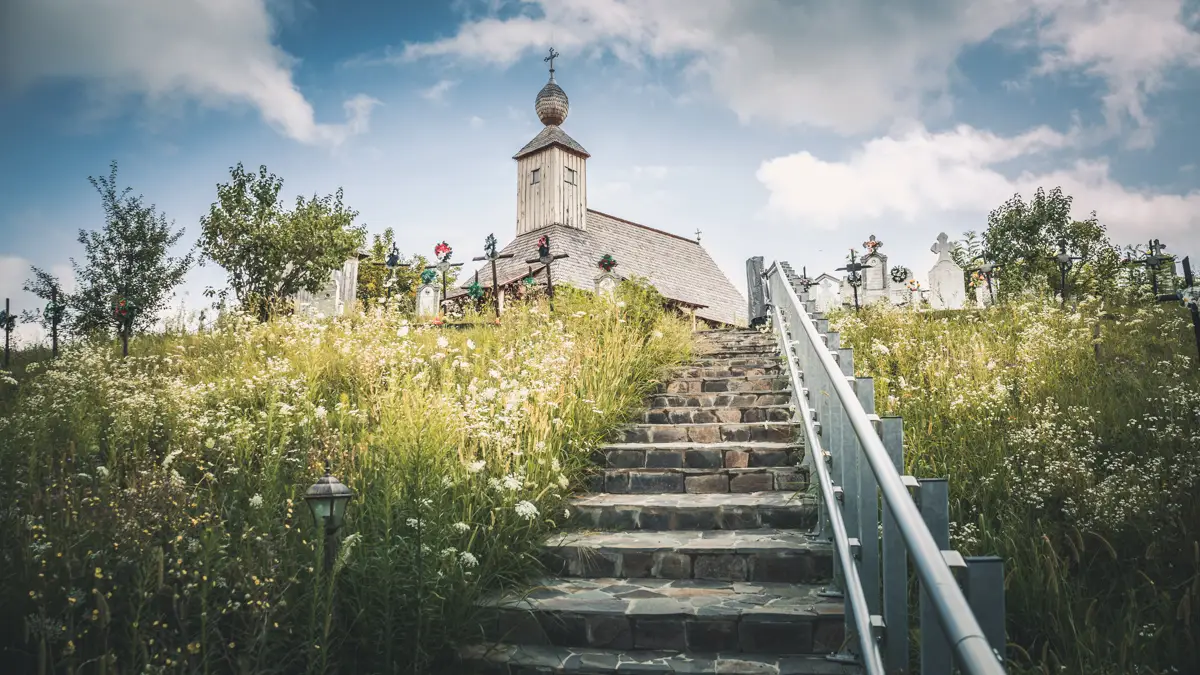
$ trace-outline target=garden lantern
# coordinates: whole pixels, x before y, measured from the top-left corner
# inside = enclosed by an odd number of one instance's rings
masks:
[[[326,572],[331,572],[337,544],[336,534],[343,522],[347,504],[354,496],[354,492],[330,474],[327,467],[325,474],[305,492],[304,498],[312,512],[316,525],[324,530],[325,539],[324,550],[324,567]]]

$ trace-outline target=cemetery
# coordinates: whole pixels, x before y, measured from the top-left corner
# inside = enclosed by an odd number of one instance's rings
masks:
[[[282,178],[236,165],[217,190],[195,246],[177,254],[182,231],[110,178],[93,179],[106,213],[121,213],[153,236],[131,237],[118,218],[79,238],[85,252],[73,289],[38,267],[25,285],[44,307],[3,307],[5,349],[0,384],[0,640],[7,673],[423,673],[504,674],[701,673],[795,675],[1200,672],[1200,294],[1190,261],[1156,240],[1120,249],[1096,221],[1045,222],[1008,202],[979,235],[938,233],[925,260],[890,260],[881,233],[812,271],[788,263],[789,252],[747,259],[744,297],[696,238],[683,237],[588,208],[585,149],[562,129],[569,108],[549,51],[550,77],[534,100],[541,129],[517,154],[517,219],[513,239],[460,242],[433,232],[422,251],[404,256],[391,229],[369,236],[339,191],[281,206]],[[198,259],[220,266],[229,279],[194,323],[161,321],[169,296]],[[20,323],[44,327],[50,346],[12,344]],[[1039,189],[1033,201],[1070,201]]]

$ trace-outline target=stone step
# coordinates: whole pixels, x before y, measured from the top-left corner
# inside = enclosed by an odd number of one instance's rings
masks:
[[[832,578],[833,562],[831,547],[827,543],[811,541],[804,533],[788,530],[760,529],[755,530],[595,532],[555,534],[546,543],[541,556],[551,574],[563,576],[586,577],[699,579],[738,581],[789,583],[826,583]]]
[[[712,392],[668,394],[664,393],[655,394],[650,399],[650,406],[654,408],[683,407],[744,407],[770,405],[787,405],[792,403],[792,392],[788,389],[751,392]]]
[[[682,442],[678,443],[613,443],[599,448],[594,459],[596,463],[608,468],[749,468],[794,466],[803,458],[803,443],[748,442],[744,443],[717,443],[713,444]]]
[[[765,365],[751,366],[711,365],[699,366],[691,364],[677,368],[673,371],[672,376],[679,378],[717,378],[776,375],[781,372],[782,365],[779,361]]]
[[[623,673],[637,673],[649,675],[860,675],[863,671],[858,666],[830,661],[822,655],[778,655],[731,653],[685,653],[657,650],[629,651],[537,645],[520,645],[486,643],[464,647],[459,652],[459,658],[468,675],[615,675]]]
[[[547,579],[529,593],[511,592],[481,600],[481,628],[485,640],[521,644],[625,650],[675,650],[778,654],[826,654],[839,648],[844,633],[842,604],[819,597],[820,586],[785,583],[754,583],[688,579],[676,580],[654,579]]]
[[[767,391],[775,391],[786,390],[790,385],[790,377],[782,375],[761,376],[722,377],[704,378],[675,378],[658,384],[654,393],[697,393]]]
[[[696,357],[689,361],[688,365],[699,367],[762,367],[781,366],[782,362],[778,355],[772,356],[752,356],[719,358],[701,357]]]
[[[731,340],[721,340],[697,341],[693,346],[695,351],[710,351],[728,349],[736,349],[754,347],[777,347],[778,343],[774,336],[767,338],[747,338]]]
[[[781,351],[775,348],[761,348],[757,347],[738,350],[723,349],[715,351],[693,352],[692,360],[701,359],[742,359],[753,358],[757,359],[770,358],[777,358],[781,357]]]
[[[726,407],[704,407],[696,406],[664,407],[652,409],[643,413],[642,422],[648,424],[684,424],[725,423],[785,422],[791,420],[794,414],[791,404],[775,404],[777,405]]]
[[[616,441],[630,443],[690,442],[705,443],[759,441],[764,442],[791,442],[802,433],[802,424],[790,422],[729,423],[669,424],[638,424],[617,431]]]
[[[602,489],[597,491],[626,494],[683,493],[699,494],[732,492],[737,493],[774,491],[778,490],[793,491],[807,489],[808,475],[794,467],[720,468],[657,468],[607,469],[598,478],[603,480]]]
[[[816,500],[796,492],[770,491],[749,493],[671,494],[625,494],[603,493],[575,497],[571,501],[571,521],[580,528],[606,530],[664,530],[755,529],[765,527],[788,529],[809,529],[816,523]]]

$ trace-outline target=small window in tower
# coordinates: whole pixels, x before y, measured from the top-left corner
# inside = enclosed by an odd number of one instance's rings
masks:
[[[531,184],[536,184],[540,182],[540,169],[533,169],[531,173]]]
[[[576,170],[570,168],[566,168],[566,174],[565,179],[566,183],[572,185],[576,185]]]

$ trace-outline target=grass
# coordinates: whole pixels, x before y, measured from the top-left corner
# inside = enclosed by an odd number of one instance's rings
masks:
[[[874,377],[878,413],[904,417],[907,471],[920,477],[949,477],[952,545],[967,555],[998,554],[1005,559],[1008,648],[1011,673],[1141,673],[1200,672],[1200,381],[1190,317],[1184,308],[1138,300],[1110,308],[1091,298],[1067,310],[1048,300],[1026,298],[980,311],[922,312],[878,306],[832,316],[844,346],[853,346],[856,375]]]
[[[536,553],[543,538],[568,515],[566,500],[599,441],[634,412],[658,376],[687,356],[691,337],[684,322],[666,315],[651,290],[624,283],[619,305],[560,288],[553,316],[538,302],[510,307],[499,327],[488,321],[454,330],[414,326],[377,312],[322,322],[293,318],[263,324],[228,316],[211,332],[139,338],[125,360],[111,344],[72,344],[57,361],[30,367],[0,387],[0,507],[0,648],[16,672],[175,673],[438,673],[453,645],[473,638],[474,602],[481,594],[519,586],[540,570]],[[323,570],[321,543],[301,494],[327,467],[355,491],[332,572]]]

